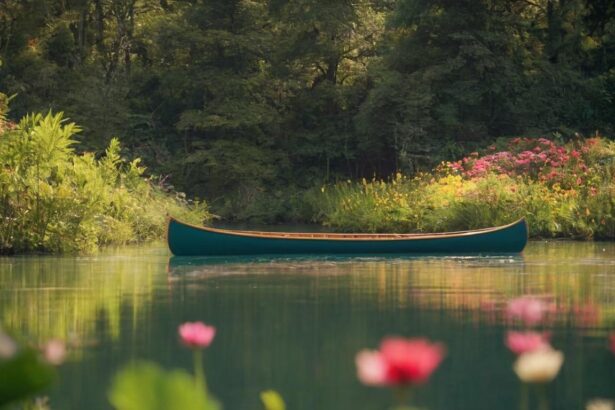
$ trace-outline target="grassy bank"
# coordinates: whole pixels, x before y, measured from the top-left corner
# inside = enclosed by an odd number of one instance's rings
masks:
[[[482,152],[476,152],[454,163],[443,163],[431,173],[409,178],[399,174],[388,181],[345,182],[323,188],[318,211],[323,223],[343,231],[390,232],[411,232],[444,231],[479,228],[507,223],[521,217],[527,217],[532,237],[566,237],[584,239],[615,239],[615,142],[598,137],[564,144],[545,139],[518,138],[490,146]]]
[[[169,213],[197,223],[209,217],[205,202],[189,202],[180,194],[168,192],[144,177],[145,168],[139,165],[139,158],[129,162],[120,157],[120,142],[113,138],[104,154],[99,157],[92,153],[77,154],[73,148],[77,142],[72,137],[81,130],[76,124],[64,121],[62,114],[49,114],[45,116],[40,114],[27,115],[18,124],[0,121],[0,221],[0,253],[39,251],[49,252],[90,251],[102,245],[122,244],[159,238],[164,235],[166,214]]]

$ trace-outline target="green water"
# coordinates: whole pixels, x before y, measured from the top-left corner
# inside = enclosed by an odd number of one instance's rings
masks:
[[[545,243],[533,242],[521,257],[412,258],[406,257],[248,259],[171,259],[163,246],[126,248],[88,257],[21,257],[0,259],[0,324],[37,344],[51,337],[69,338],[74,346],[69,360],[61,369],[61,380],[49,393],[53,409],[109,409],[106,393],[114,371],[133,359],[155,360],[166,367],[191,368],[191,354],[177,343],[176,328],[183,321],[202,320],[219,328],[216,339],[206,353],[206,366],[210,387],[229,409],[259,410],[258,392],[273,387],[286,398],[289,410],[342,409],[386,409],[391,402],[390,391],[362,386],[355,377],[354,356],[362,348],[374,348],[385,335],[424,336],[447,344],[447,357],[428,384],[415,393],[415,403],[430,409],[518,409],[519,385],[511,368],[513,358],[503,345],[504,332],[510,327],[500,313],[486,308],[522,294],[552,295],[558,307],[554,320],[547,325],[554,346],[567,355],[561,373],[549,389],[551,409],[584,409],[587,400],[597,397],[615,398],[615,358],[607,348],[607,336],[615,327],[615,243]]]

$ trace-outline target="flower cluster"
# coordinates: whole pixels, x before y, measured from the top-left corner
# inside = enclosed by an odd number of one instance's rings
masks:
[[[514,364],[513,369],[521,381],[525,383],[546,383],[552,381],[558,373],[563,363],[564,358],[563,353],[555,350],[551,347],[549,334],[527,330],[522,332],[509,331],[506,336],[505,344],[518,357]],[[506,311],[509,318],[518,320],[527,327],[532,327],[541,323],[549,312],[553,312],[554,306],[543,299],[531,296],[523,296],[512,300],[508,304]]]
[[[588,158],[597,139],[590,139],[580,142],[563,145],[544,138],[514,138],[500,151],[493,145],[481,156],[477,151],[456,162],[446,164],[449,170],[460,174],[467,179],[482,177],[490,173],[503,174],[514,177],[523,176],[552,185],[557,183],[566,188],[570,188],[587,183],[591,176],[591,169],[587,166]]]

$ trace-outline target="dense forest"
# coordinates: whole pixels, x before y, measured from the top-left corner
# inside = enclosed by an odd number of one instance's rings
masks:
[[[564,141],[594,134],[613,135],[615,120],[615,2],[609,0],[17,0],[3,0],[0,5],[0,92],[11,96],[9,117],[16,121],[29,112],[59,112],[81,125],[79,150],[103,154],[113,136],[121,136],[127,158],[142,157],[150,172],[163,176],[163,182],[196,197],[206,198],[215,212],[230,218],[275,220],[298,217],[302,192],[342,179],[385,178],[399,171],[409,174],[428,169],[443,160],[454,160],[501,137],[543,136]]]

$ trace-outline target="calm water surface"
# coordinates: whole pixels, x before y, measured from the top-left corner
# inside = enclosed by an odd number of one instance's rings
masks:
[[[512,326],[502,317],[501,306],[512,297],[530,293],[553,298],[558,310],[546,328],[552,333],[553,345],[566,354],[564,367],[550,390],[552,409],[583,409],[588,398],[615,397],[615,358],[607,349],[607,334],[615,328],[615,243],[533,242],[520,257],[401,257],[242,259],[171,259],[164,245],[122,249],[88,257],[21,257],[0,259],[0,322],[9,330],[39,343],[52,337],[68,338],[77,345],[61,371],[61,380],[49,393],[53,409],[109,409],[106,393],[114,371],[134,359],[154,360],[166,367],[191,368],[191,354],[177,343],[176,328],[181,321],[202,320],[219,328],[215,341],[206,354],[206,367],[211,388],[228,409],[259,409],[258,392],[273,387],[287,399],[289,410],[342,409],[386,409],[390,401],[389,391],[361,386],[355,377],[354,356],[361,348],[375,348],[382,337],[389,335],[424,336],[446,343],[449,354],[428,385],[416,392],[416,403],[430,409],[517,409],[519,385],[511,368],[513,358],[503,345],[504,333]]]

